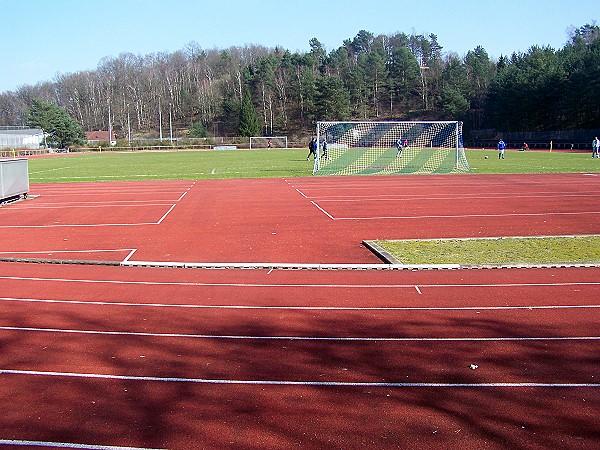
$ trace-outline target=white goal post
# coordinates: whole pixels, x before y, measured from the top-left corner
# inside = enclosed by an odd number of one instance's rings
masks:
[[[316,133],[320,154],[316,160],[313,173],[319,175],[386,174],[415,173],[438,173],[467,172],[472,171],[465,157],[462,133],[462,122],[454,121],[372,121],[326,122],[317,122]],[[324,155],[324,142],[327,154]]]
[[[288,140],[287,136],[276,136],[258,137],[250,137],[249,149],[258,148],[264,148],[262,149],[271,148],[288,148]]]

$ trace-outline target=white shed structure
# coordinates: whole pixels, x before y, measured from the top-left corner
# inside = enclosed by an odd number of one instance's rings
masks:
[[[6,128],[2,127],[0,130],[0,149],[39,149],[44,143],[44,133],[42,129],[36,128]]]

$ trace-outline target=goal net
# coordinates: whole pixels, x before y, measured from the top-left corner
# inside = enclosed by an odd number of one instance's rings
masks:
[[[263,149],[270,148],[287,148],[288,144],[287,136],[274,136],[270,137],[250,137],[250,149],[254,149],[263,148]]]
[[[319,156],[315,162],[313,173],[319,175],[386,174],[417,173],[446,173],[471,171],[465,155],[462,136],[462,123],[454,121],[413,121],[409,122],[317,122],[317,138],[319,145]]]

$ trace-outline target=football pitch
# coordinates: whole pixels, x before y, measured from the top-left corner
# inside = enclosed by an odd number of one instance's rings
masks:
[[[313,160],[307,161],[308,149],[280,149],[276,150],[233,150],[211,151],[77,153],[48,157],[30,158],[29,163],[30,183],[36,183],[107,181],[228,179],[235,178],[270,178],[310,176],[313,169]],[[466,150],[467,159],[474,173],[485,174],[530,173],[575,173],[600,172],[600,160],[591,158],[588,153],[530,152],[507,151],[505,160],[498,160],[496,150]]]

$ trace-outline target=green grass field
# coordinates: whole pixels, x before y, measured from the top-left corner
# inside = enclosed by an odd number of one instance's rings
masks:
[[[311,176],[313,167],[313,161],[306,161],[307,149],[280,149],[276,150],[251,150],[195,151],[165,152],[129,152],[82,153],[29,159],[30,183],[37,183],[132,180],[191,179],[254,178]],[[498,160],[496,151],[466,150],[467,158],[474,172],[479,174],[600,172],[600,159],[592,159],[588,153],[528,152],[507,152],[505,160]]]
[[[546,264],[563,263],[600,263],[600,236],[582,236],[575,237],[515,238],[481,239],[404,240],[400,241],[377,241],[377,244],[383,248],[404,264],[523,264],[542,263]]]

